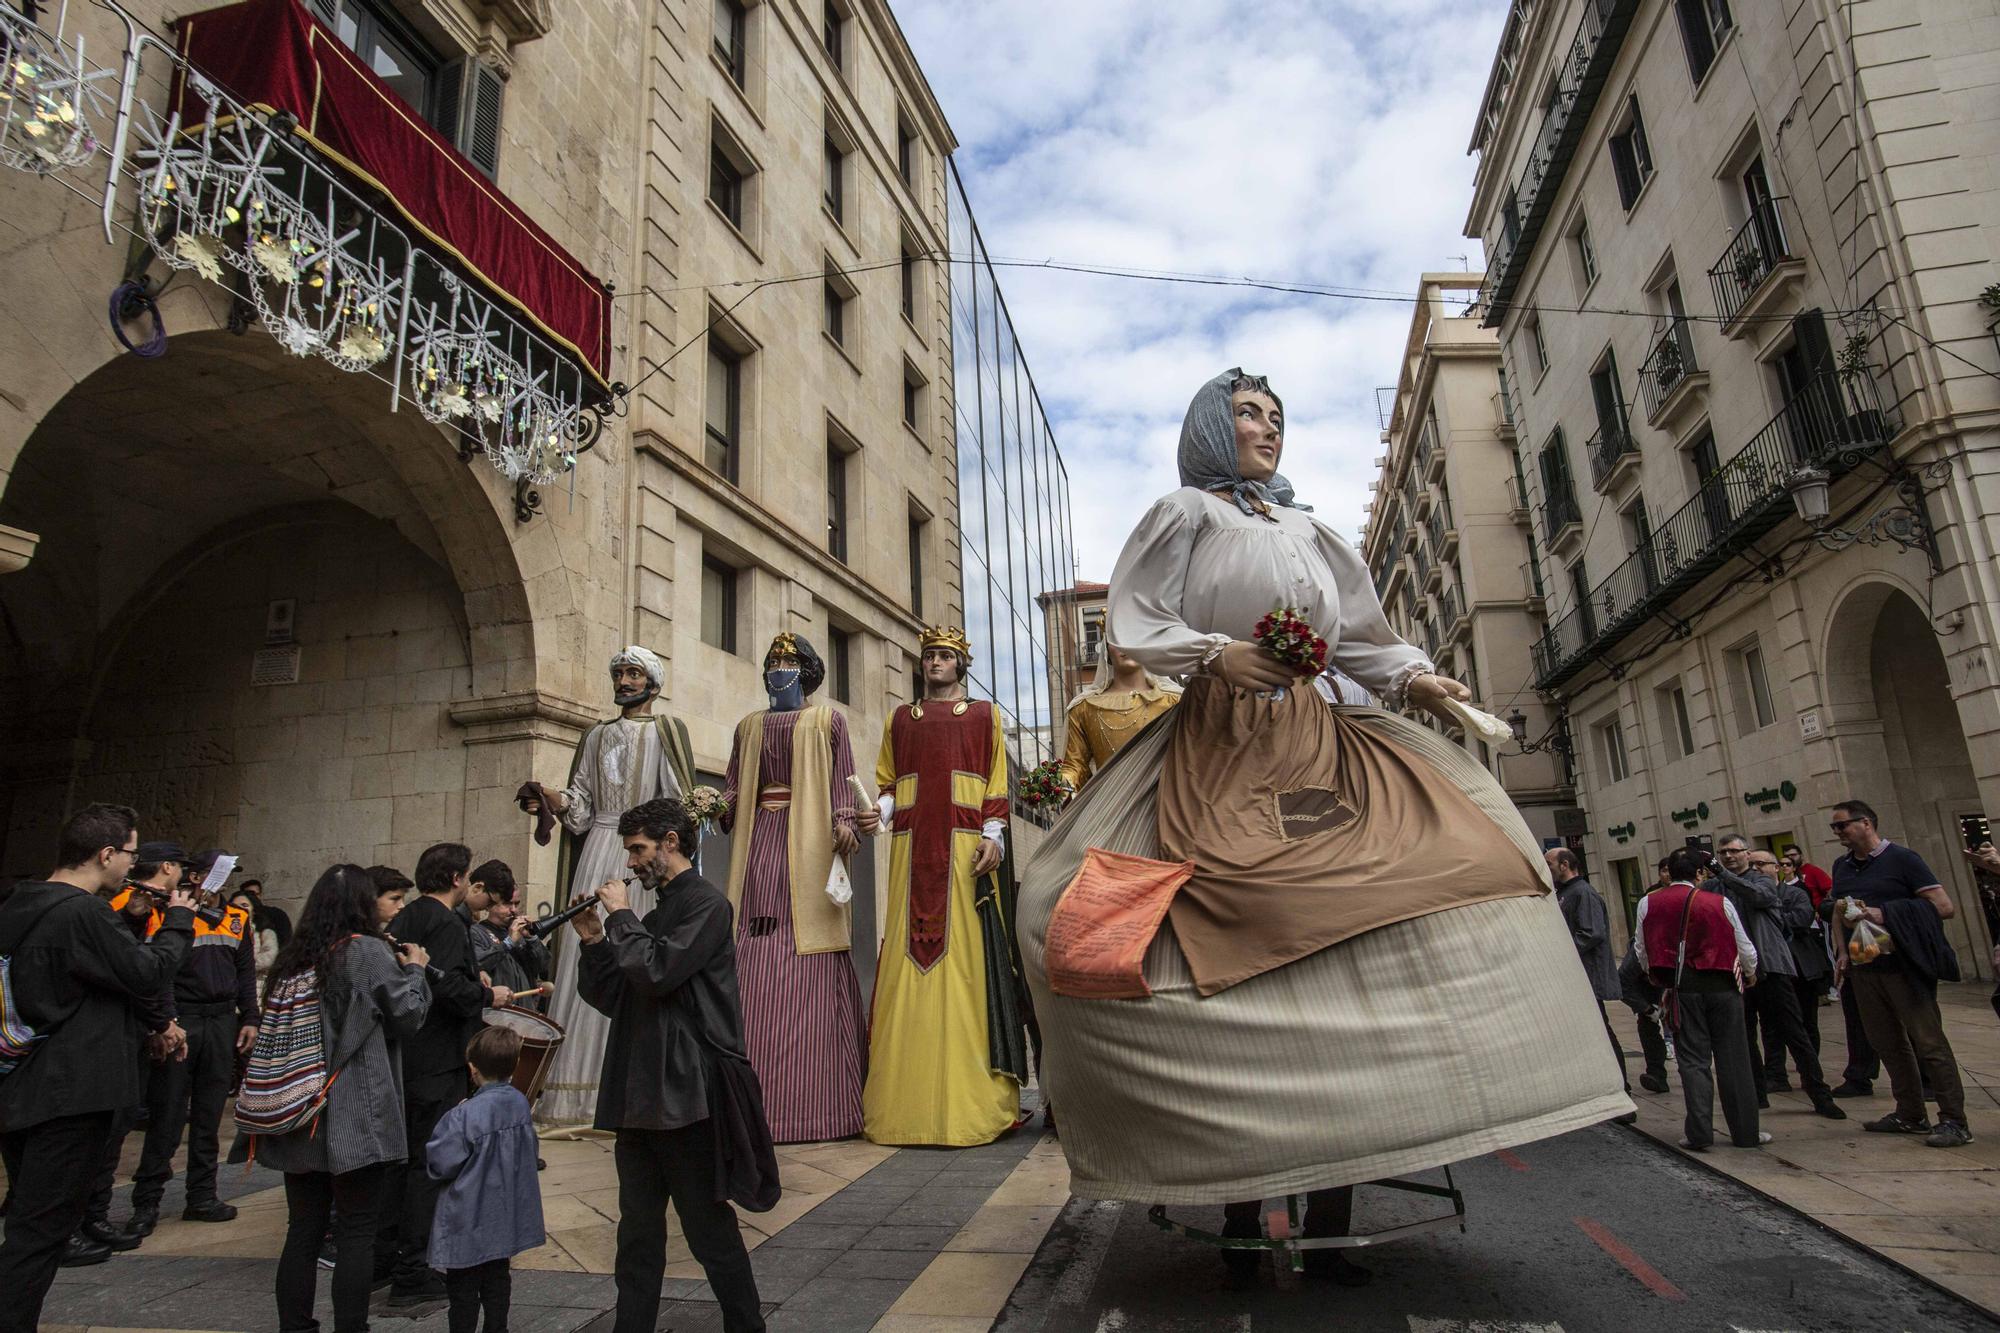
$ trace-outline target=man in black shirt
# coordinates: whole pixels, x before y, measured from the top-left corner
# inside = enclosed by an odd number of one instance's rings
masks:
[[[1962,1084],[1954,1053],[1944,1032],[1935,990],[1942,966],[1956,980],[1956,965],[1940,925],[1956,913],[1950,897],[1918,853],[1880,837],[1875,811],[1863,801],[1849,800],[1834,807],[1831,828],[1849,850],[1833,864],[1833,888],[1823,905],[1836,929],[1835,968],[1853,992],[1868,1038],[1890,1079],[1897,1111],[1863,1126],[1873,1132],[1927,1135],[1927,1145],[1946,1149],[1972,1143]],[[1854,928],[1843,905],[1852,903],[1866,920],[1887,930],[1896,947],[1871,962],[1850,960],[1845,941]],[[1939,1122],[1934,1129],[1927,1119],[1921,1078],[1927,1077],[1939,1106]]]
[[[665,1207],[672,1200],[692,1255],[701,1263],[722,1311],[725,1333],[757,1333],[764,1329],[755,1280],[732,1207],[718,1197],[716,1126],[711,1120],[709,1082],[717,1076],[711,1059],[747,1060],[734,957],[732,911],[725,896],[694,871],[686,852],[695,846],[694,822],[681,801],[661,797],[626,811],[618,824],[631,868],[660,898],[643,922],[629,909],[625,883],[613,879],[600,887],[597,907],[573,920],[580,942],[579,995],[611,1020],[594,1125],[615,1132],[621,1216],[615,1265],[617,1296],[615,1333],[651,1333],[658,1321],[667,1239]]]
[[[430,1269],[427,1256],[432,1219],[441,1185],[425,1168],[426,1145],[439,1119],[467,1095],[466,1044],[480,1027],[482,1008],[507,1004],[512,993],[503,985],[488,987],[481,982],[474,962],[468,923],[457,910],[467,895],[470,852],[463,844],[443,843],[425,850],[416,867],[416,886],[422,896],[401,909],[388,930],[398,943],[420,945],[430,956],[426,971],[434,998],[424,1024],[401,1048],[408,1155],[404,1163],[391,1167],[385,1182],[376,1250],[376,1276],[391,1278],[390,1304],[411,1305],[446,1295],[442,1279]]]
[[[12,1190],[12,1202],[0,1248],[0,1333],[34,1330],[59,1261],[83,1219],[87,1199],[116,1114],[140,1101],[141,1010],[165,992],[192,946],[194,897],[178,888],[168,895],[162,923],[149,944],[139,944],[101,894],[118,886],[132,865],[138,845],[135,811],[123,806],[92,804],[71,817],[60,832],[58,866],[46,882],[19,882],[0,908],[0,954],[10,957],[10,985],[24,1022],[41,1038],[0,1082],[0,1153]]]
[[[544,1008],[540,997],[522,999],[518,993],[532,989],[549,973],[549,951],[541,941],[527,934],[527,921],[519,913],[520,892],[509,866],[496,859],[484,863],[471,872],[471,890],[467,900],[484,899],[484,914],[476,917],[471,928],[476,967],[490,982],[503,984],[515,993],[515,1005]]]

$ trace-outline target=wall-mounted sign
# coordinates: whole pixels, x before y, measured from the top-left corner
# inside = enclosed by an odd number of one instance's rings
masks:
[[[1669,819],[1688,829],[1693,829],[1710,818],[1710,809],[1704,801],[1688,809],[1670,812]]]
[[[1813,739],[1821,735],[1821,723],[1819,713],[1815,710],[1809,710],[1799,715],[1799,723],[1802,739]]]
[[[1583,837],[1588,834],[1588,820],[1586,814],[1580,808],[1570,807],[1563,807],[1553,810],[1553,820],[1556,833],[1562,838]]]
[[[300,673],[301,645],[295,644],[258,648],[253,655],[251,685],[264,686],[298,683]]]
[[[1743,801],[1746,806],[1765,813],[1777,813],[1783,804],[1796,801],[1797,789],[1791,781],[1785,780],[1777,786],[1743,794]]]
[[[1625,824],[1610,827],[1607,832],[1615,841],[1621,844],[1629,842],[1636,834],[1636,821],[1629,821]]]

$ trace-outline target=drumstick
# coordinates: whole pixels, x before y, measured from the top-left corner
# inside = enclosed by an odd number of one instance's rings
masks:
[[[553,988],[552,983],[544,982],[534,987],[524,990],[512,992],[513,997],[517,999],[525,997],[552,994]]]

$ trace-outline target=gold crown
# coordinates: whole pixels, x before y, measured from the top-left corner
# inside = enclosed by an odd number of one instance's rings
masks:
[[[790,632],[780,632],[773,640],[766,654],[765,661],[780,655],[788,655],[796,658],[801,656],[795,635]]]
[[[920,637],[920,652],[934,648],[945,648],[955,652],[968,664],[972,659],[969,641],[964,629],[954,626],[933,626],[925,629]]]

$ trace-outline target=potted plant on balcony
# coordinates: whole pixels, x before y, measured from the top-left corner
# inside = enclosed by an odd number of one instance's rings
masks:
[[[1995,282],[1985,287],[1978,296],[1977,301],[1985,320],[1989,327],[2000,323],[2000,282]]]
[[[1734,272],[1739,285],[1746,293],[1755,287],[1765,270],[1765,259],[1760,249],[1752,247],[1737,255],[1734,262]]]
[[[1657,386],[1662,394],[1672,389],[1683,376],[1683,351],[1678,337],[1679,325],[1671,325],[1654,351],[1654,366]]]

